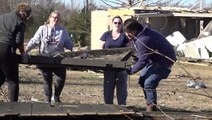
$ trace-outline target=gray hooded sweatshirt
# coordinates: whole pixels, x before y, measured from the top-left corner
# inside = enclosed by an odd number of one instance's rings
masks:
[[[72,40],[69,35],[66,29],[61,26],[56,26],[53,28],[47,25],[43,25],[39,27],[39,28],[32,39],[29,42],[27,46],[27,47],[29,51],[37,46],[39,46],[39,50],[40,54],[48,54],[60,52],[64,52],[64,48],[71,50],[72,50],[73,46],[73,44]]]

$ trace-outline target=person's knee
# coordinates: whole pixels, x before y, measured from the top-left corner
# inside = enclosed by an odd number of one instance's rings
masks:
[[[156,89],[157,85],[157,84],[152,83],[148,82],[145,82],[144,85],[144,87],[142,88],[147,89]]]
[[[159,75],[153,75],[151,76],[147,79],[145,80],[144,84],[144,88],[147,88],[154,89],[158,86],[160,81],[161,81],[161,79]]]

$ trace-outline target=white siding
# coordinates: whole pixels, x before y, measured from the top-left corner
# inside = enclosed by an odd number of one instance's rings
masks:
[[[101,36],[104,32],[108,30],[108,11],[100,10],[96,11],[92,11],[91,16],[91,50],[98,49],[100,49],[99,41]]]

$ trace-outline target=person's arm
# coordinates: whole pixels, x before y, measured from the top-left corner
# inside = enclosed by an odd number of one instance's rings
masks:
[[[21,55],[22,54],[25,52],[24,47],[24,45],[18,45],[17,47]]]
[[[28,63],[29,56],[28,55],[25,51],[24,48],[24,37],[25,27],[25,23],[21,22],[20,21],[18,32],[16,35],[16,40],[17,48],[19,51],[21,55],[22,64],[23,63]]]
[[[24,47],[24,37],[25,27],[25,23],[24,22],[20,22],[18,30],[18,33],[16,35],[16,41],[17,47],[21,55],[22,54],[25,52]]]
[[[151,53],[150,52],[148,49],[149,48],[147,48],[143,45],[141,44],[146,44],[144,45],[149,46],[150,43],[151,45],[151,41],[147,40],[149,39],[141,38],[139,41],[139,38],[136,42],[137,49],[138,55],[138,60],[135,64],[130,70],[128,73],[131,74],[133,74],[139,71],[144,68],[149,61]],[[141,40],[142,39],[144,40]]]
[[[74,47],[72,40],[66,40],[65,45],[67,46],[65,48],[71,51],[73,51],[73,47]]]
[[[65,29],[64,30],[65,34],[62,34],[66,36],[64,36],[65,38],[64,47],[69,50],[72,51],[74,46],[73,40],[72,39],[69,35],[68,31]]]
[[[99,42],[101,50],[102,49],[104,49],[105,41],[100,40]]]
[[[43,30],[43,26],[40,26],[39,29],[38,29],[33,37],[28,43],[25,52],[26,50],[26,53],[30,52],[31,50],[40,44]]]
[[[99,43],[99,45],[101,49],[105,49],[105,44],[107,37],[109,33],[109,31],[108,31],[104,33],[103,34],[100,38]]]

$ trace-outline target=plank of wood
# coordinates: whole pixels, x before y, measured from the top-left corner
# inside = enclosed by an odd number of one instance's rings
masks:
[[[71,52],[60,53],[52,55],[50,54],[45,56],[41,56],[37,55],[38,56],[32,55],[30,55],[30,58],[28,63],[22,63],[20,54],[19,56],[18,54],[18,59],[20,64],[32,64],[36,65],[55,66],[63,66],[76,68],[91,69],[111,70],[122,70],[126,69],[127,65],[127,61],[131,56],[133,51],[131,47],[129,48],[116,48],[112,49],[96,50],[83,51]]]
[[[132,108],[125,106],[114,105],[102,104],[78,104],[64,103],[56,104],[52,106],[46,103],[26,103],[16,102],[12,103],[6,102],[0,102],[1,109],[0,110],[0,119],[9,119],[13,116],[15,118],[14,120],[22,118],[33,120],[38,118],[41,119],[50,118],[52,119],[60,117],[66,118],[85,118],[89,117],[94,119],[95,118],[102,118],[102,119],[106,117],[107,119],[112,118],[119,118],[121,117],[126,119],[126,120],[135,118],[136,119],[152,119],[156,120],[167,119],[173,119],[182,120],[197,119],[212,120],[212,116],[211,112],[203,112],[179,110],[171,111],[167,109],[163,109],[163,112],[159,110],[158,111],[150,112],[145,112],[145,110],[136,110],[136,113]]]
[[[78,68],[86,68],[95,69],[110,70],[122,70],[126,69],[127,65],[126,67],[126,62],[124,61],[112,61],[96,60],[91,60],[81,59],[77,59],[65,58],[67,59],[63,59],[61,62],[61,66],[62,65]]]
[[[31,114],[31,103],[27,103],[21,104],[17,102],[12,103],[4,102],[0,102],[0,108],[1,106],[0,113],[0,117],[7,116],[13,116],[17,115],[15,116],[22,114],[20,115],[26,116],[30,116]]]
[[[31,56],[28,63],[22,63],[21,60],[19,60],[19,63],[24,64],[30,64],[44,66],[57,66],[55,67],[61,66],[77,68],[92,69],[110,70],[122,70],[126,69],[127,65],[126,61],[111,61],[105,60],[85,59],[67,58],[48,57],[45,56]],[[20,57],[19,55],[19,59],[22,59]]]
[[[27,117],[34,116],[53,116],[57,117],[58,116],[77,115],[112,115],[110,116],[117,115],[121,115],[125,114],[126,115],[135,114],[135,112],[126,108],[122,106],[115,105],[97,104],[73,104],[67,103],[55,104],[54,106],[50,106],[50,104],[44,103],[24,103],[16,102],[12,103],[6,102],[2,102],[4,103],[0,103],[0,106],[5,108],[4,109],[0,109],[0,118],[6,116],[23,116]]]
[[[91,56],[97,58],[107,55],[112,55],[117,54],[128,53],[129,51],[133,51],[135,50],[131,47],[124,47],[122,48],[117,48],[105,49],[91,50],[77,51],[67,52],[61,53],[62,56],[67,57],[71,57],[84,56],[82,55],[87,56]]]

